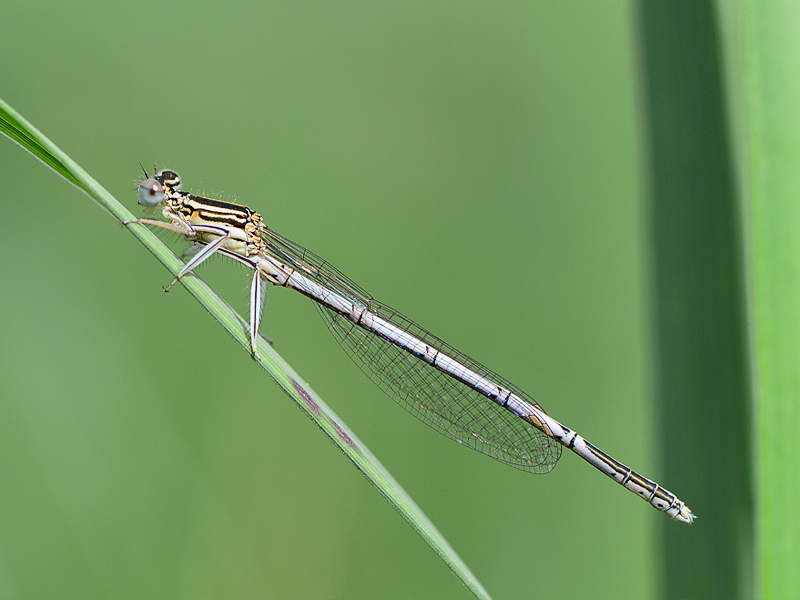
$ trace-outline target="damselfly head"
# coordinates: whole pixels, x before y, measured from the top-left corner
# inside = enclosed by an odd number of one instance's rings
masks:
[[[170,192],[180,189],[181,181],[180,177],[176,172],[169,169],[164,169],[156,173],[153,178],[148,178],[141,182],[138,188],[138,203],[146,208],[151,210],[161,204]]]

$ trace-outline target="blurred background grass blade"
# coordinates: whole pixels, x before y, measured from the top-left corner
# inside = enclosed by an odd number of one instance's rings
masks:
[[[714,1],[707,0],[667,3],[648,0],[640,2],[640,41],[642,45],[650,202],[656,347],[655,372],[660,439],[660,482],[683,497],[699,518],[693,528],[680,528],[659,521],[661,592],[663,598],[752,598],[753,495],[751,472],[751,403],[746,331],[742,231],[723,87],[723,63]]]
[[[797,524],[800,493],[800,314],[800,70],[800,5],[796,2],[743,0],[719,3],[727,59],[727,86],[736,159],[745,215],[747,247],[750,338],[753,360],[756,426],[757,536],[756,571],[757,595],[765,600],[800,598],[800,528]]]
[[[489,598],[488,593],[446,540],[415,503],[367,448],[327,405],[268,344],[261,343],[261,357],[255,360],[303,411],[354,464],[358,469],[428,544],[470,591],[477,598]],[[85,192],[103,208],[118,218],[129,219],[132,215],[96,181],[43,134],[0,98],[0,131]],[[250,345],[246,323],[232,308],[197,277],[186,277],[181,282],[244,349],[249,353]],[[175,275],[182,265],[181,261],[151,232],[141,225],[133,225],[128,228]]]

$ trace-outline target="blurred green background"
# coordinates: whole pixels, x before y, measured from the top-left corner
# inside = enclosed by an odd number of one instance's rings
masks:
[[[0,95],[134,211],[140,163],[177,169],[188,190],[240,201],[261,212],[270,227],[326,258],[379,298],[531,393],[549,413],[625,463],[662,483],[699,512],[680,479],[663,480],[654,397],[652,305],[641,86],[634,5],[625,2],[455,3],[159,3],[31,2],[5,6],[0,51]],[[181,287],[162,293],[171,276],[126,231],[80,193],[7,140],[0,139],[4,225],[0,251],[0,597],[465,598],[469,593],[413,531]],[[647,598],[657,594],[663,516],[568,452],[547,478],[527,475],[460,447],[419,423],[383,395],[340,350],[309,301],[283,289],[269,290],[262,329],[277,349],[349,425],[431,518],[491,594],[498,598],[550,597],[566,588],[568,597]],[[247,311],[248,272],[220,258],[199,273],[241,312]],[[694,530],[686,528],[669,548],[678,551]]]

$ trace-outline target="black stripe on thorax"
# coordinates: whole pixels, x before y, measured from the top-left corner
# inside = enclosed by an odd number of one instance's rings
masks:
[[[210,222],[222,223],[239,228],[243,228],[248,221],[253,220],[254,211],[244,206],[233,203],[202,197],[188,195],[183,198],[184,206],[203,219]]]

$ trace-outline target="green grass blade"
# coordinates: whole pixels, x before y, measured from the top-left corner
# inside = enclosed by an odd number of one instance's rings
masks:
[[[679,494],[699,516],[693,528],[676,528],[660,522],[661,593],[663,598],[752,598],[753,515],[752,462],[750,438],[752,410],[748,359],[741,224],[727,123],[715,4],[712,0],[672,3],[645,0],[639,4],[647,110],[648,145],[651,196],[650,221],[653,248],[656,355],[656,387],[662,462],[660,481]]]
[[[259,345],[259,364],[326,435],[352,462],[412,527],[433,549],[470,591],[478,598],[490,598],[487,592],[436,528],[381,464],[339,418],[267,343]],[[9,106],[0,98],[0,131],[90,196],[94,201],[120,221],[135,217],[95,180],[46,137]],[[182,278],[181,283],[249,354],[250,345],[246,322],[200,278],[192,276]],[[182,261],[147,228],[138,224],[131,224],[127,228],[175,275],[183,265]]]
[[[769,600],[800,597],[800,528],[797,524],[797,511],[800,494],[800,349],[800,110],[800,79],[797,72],[800,61],[800,37],[798,31],[800,8],[796,2],[758,2],[744,0],[720,4],[729,56],[728,96],[734,101],[731,116],[747,229],[749,302],[756,416],[757,543],[756,548],[757,597]]]

